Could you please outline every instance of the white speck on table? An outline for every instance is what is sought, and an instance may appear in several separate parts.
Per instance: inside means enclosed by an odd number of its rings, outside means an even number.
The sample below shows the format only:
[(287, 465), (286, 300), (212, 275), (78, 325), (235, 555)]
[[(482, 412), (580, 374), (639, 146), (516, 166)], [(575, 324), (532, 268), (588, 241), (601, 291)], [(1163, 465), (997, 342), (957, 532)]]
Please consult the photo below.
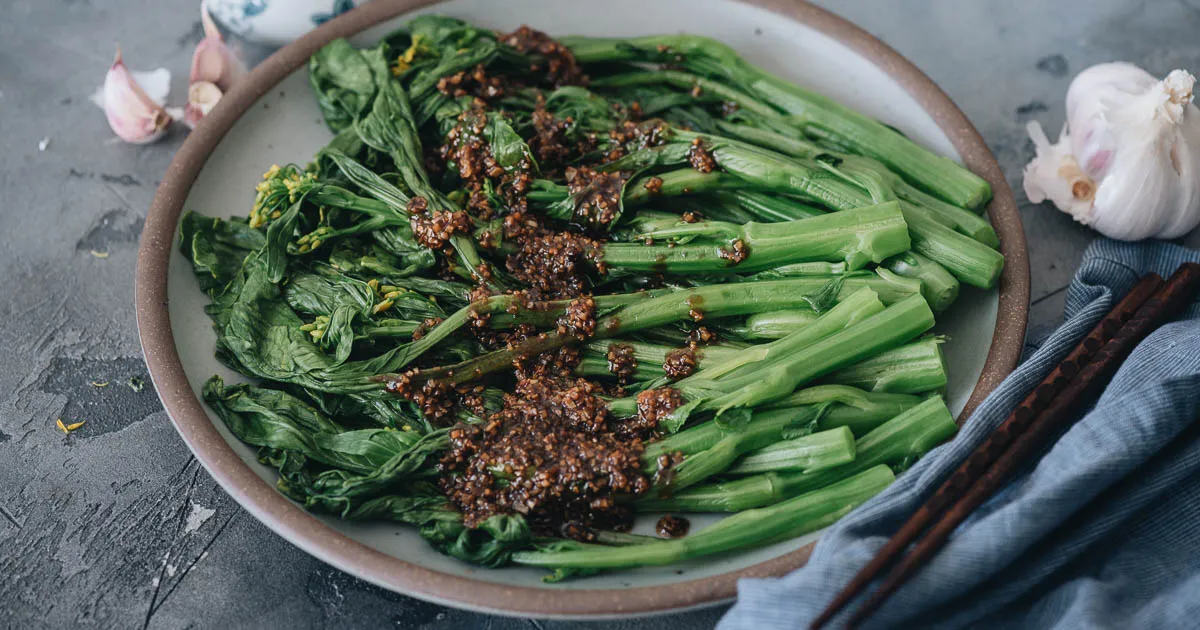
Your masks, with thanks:
[(195, 502), (191, 502), (191, 510), (186, 519), (185, 525), (183, 533), (186, 535), (196, 531), (215, 514), (215, 510), (202, 506)]

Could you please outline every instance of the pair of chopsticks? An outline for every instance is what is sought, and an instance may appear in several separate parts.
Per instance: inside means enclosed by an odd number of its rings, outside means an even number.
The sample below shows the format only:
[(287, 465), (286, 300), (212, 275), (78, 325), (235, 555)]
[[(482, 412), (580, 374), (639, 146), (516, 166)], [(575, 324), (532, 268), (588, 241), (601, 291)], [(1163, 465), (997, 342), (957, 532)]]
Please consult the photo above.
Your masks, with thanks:
[[(847, 622), (846, 628), (854, 628), (875, 611), (940, 549), (958, 525), (1008, 480), (1012, 472), (1031, 462), (1042, 447), (1071, 424), (1077, 412), (1097, 394), (1134, 347), (1165, 321), (1188, 305), (1200, 284), (1200, 265), (1185, 262), (1166, 283), (1156, 274), (1146, 275), (1047, 377), (1037, 386), (892, 537), (810, 625), (811, 630), (824, 626), (886, 568), (893, 566), (880, 586)], [(900, 557), (915, 540), (910, 554)]]

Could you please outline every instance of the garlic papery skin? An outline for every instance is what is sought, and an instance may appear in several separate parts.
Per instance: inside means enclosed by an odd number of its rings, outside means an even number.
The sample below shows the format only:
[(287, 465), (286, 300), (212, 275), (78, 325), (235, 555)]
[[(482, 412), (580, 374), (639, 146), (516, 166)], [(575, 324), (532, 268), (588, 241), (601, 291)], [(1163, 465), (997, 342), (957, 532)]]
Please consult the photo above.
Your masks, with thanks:
[(1106, 112), (1126, 106), (1131, 99), (1145, 92), (1158, 81), (1155, 77), (1137, 66), (1124, 62), (1114, 62), (1094, 65), (1084, 70), (1073, 79), (1066, 96), (1066, 110), (1070, 128), (1070, 149), (1084, 173), (1096, 180), (1103, 179), (1111, 162), (1114, 145), (1111, 124), (1106, 117)]
[(201, 2), (201, 19), (205, 36), (199, 43), (194, 51), (189, 83), (207, 82), (215, 85), (224, 93), (247, 71), (244, 63), (224, 41), (207, 8), (207, 2)]
[(124, 64), (119, 48), (102, 86), (91, 98), (92, 102), (103, 109), (110, 126), (118, 137), (129, 143), (144, 144), (156, 141), (164, 135), (172, 119), (163, 107), (169, 88), (170, 74), (165, 68), (143, 73), (131, 72)]
[(1051, 144), (1036, 121), (1027, 126), (1038, 155), (1024, 169), (1024, 190), (1031, 201), (1036, 203), (1048, 199), (1078, 221), (1112, 238), (1131, 241), (1152, 238), (1170, 239), (1182, 236), (1200, 224), (1200, 111), (1193, 103), (1194, 76), (1184, 70), (1175, 70), (1161, 81), (1129, 63), (1109, 63), (1088, 68), (1075, 78), (1067, 94), (1067, 122), (1056, 143)]
[(213, 83), (201, 81), (190, 85), (188, 91), (188, 102), (183, 112), (183, 120), (188, 126), (193, 128), (216, 104), (223, 95), (222, 91)]

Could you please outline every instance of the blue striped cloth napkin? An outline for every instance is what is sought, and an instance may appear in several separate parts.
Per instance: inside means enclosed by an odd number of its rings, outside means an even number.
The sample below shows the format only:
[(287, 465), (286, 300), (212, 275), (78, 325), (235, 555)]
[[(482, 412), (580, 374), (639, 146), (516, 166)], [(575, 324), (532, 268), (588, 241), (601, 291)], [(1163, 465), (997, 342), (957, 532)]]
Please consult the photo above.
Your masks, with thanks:
[[(890, 598), (863, 628), (1200, 628), (1200, 423), (1194, 422), (1200, 414), (1200, 303), (1193, 304), (1185, 313), (1144, 340), (1123, 364), (1094, 407), (1053, 445), (1037, 465), (1022, 473), (966, 521), (934, 560)], [(1132, 244), (1100, 239), (1089, 248), (1067, 294), (1065, 321), (980, 406), (953, 441), (932, 451), (885, 491), (826, 531), (806, 567), (782, 578), (742, 580), (737, 601), (719, 624), (722, 630), (762, 630), (805, 627), (908, 517), (1146, 272), (1156, 272), (1166, 278), (1184, 261), (1200, 262), (1200, 252), (1164, 243)], [(849, 612), (843, 612), (830, 627), (838, 628)]]

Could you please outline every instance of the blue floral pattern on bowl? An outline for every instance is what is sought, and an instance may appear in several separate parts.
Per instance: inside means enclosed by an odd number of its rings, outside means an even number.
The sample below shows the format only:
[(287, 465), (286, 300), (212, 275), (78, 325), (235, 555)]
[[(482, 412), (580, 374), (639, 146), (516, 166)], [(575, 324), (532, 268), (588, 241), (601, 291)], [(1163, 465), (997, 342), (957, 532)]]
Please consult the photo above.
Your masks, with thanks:
[(352, 9), (355, 5), (353, 0), (334, 0), (333, 7), (331, 11), (327, 13), (318, 13), (312, 15), (312, 20), (316, 26)]
[(367, 1), (363, 0), (208, 0), (208, 8), (213, 17), (231, 31), (248, 40), (266, 44), (283, 45), (295, 39), (315, 27)]

